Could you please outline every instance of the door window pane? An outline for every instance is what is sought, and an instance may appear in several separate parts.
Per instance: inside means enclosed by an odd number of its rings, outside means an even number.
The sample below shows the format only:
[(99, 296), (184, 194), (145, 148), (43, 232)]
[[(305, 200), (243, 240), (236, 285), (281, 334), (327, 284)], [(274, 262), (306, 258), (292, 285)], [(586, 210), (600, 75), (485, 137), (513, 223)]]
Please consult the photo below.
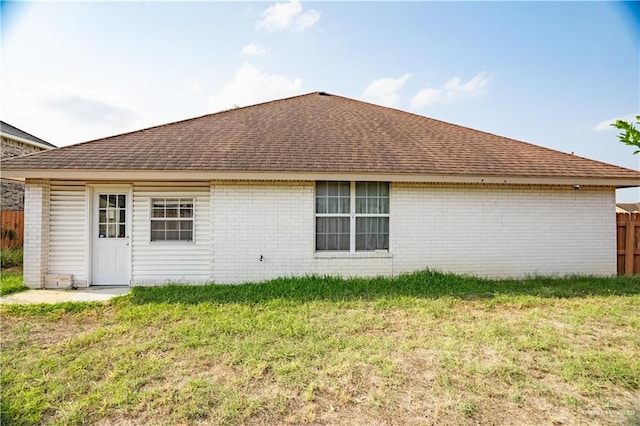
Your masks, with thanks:
[(107, 227), (107, 238), (115, 238), (116, 236), (116, 225), (114, 224), (108, 224)]
[(96, 219), (98, 223), (98, 238), (126, 238), (126, 194), (98, 194), (98, 210)]

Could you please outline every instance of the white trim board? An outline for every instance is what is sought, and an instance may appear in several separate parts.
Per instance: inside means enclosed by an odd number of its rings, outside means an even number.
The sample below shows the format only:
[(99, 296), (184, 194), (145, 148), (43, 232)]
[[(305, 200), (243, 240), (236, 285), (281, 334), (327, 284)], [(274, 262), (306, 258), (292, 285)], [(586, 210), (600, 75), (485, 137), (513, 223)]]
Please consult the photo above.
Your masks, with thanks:
[(37, 178), (87, 180), (97, 181), (106, 180), (127, 182), (136, 181), (170, 181), (174, 182), (187, 181), (239, 180), (256, 181), (296, 181), (341, 180), (431, 183), (488, 184), (562, 185), (586, 185), (622, 188), (640, 186), (640, 179), (632, 178), (565, 177), (496, 176), (488, 175), (447, 175), (364, 173), (310, 172), (298, 172), (214, 171), (175, 171), (115, 170), (75, 169), (59, 169), (55, 170), (41, 169), (34, 170), (4, 169), (2, 173), (3, 177), (18, 180)]

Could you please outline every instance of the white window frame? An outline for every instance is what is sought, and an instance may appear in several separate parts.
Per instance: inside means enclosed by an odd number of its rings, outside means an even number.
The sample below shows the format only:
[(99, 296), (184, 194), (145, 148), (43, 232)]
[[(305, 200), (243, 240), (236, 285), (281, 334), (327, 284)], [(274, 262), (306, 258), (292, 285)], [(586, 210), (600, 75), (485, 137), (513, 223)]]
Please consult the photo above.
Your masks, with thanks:
[[(164, 196), (162, 197), (151, 197), (149, 203), (149, 241), (154, 244), (173, 243), (195, 243), (196, 222), (195, 218), (196, 214), (196, 201), (195, 197)], [(162, 221), (166, 222), (170, 221), (191, 222), (191, 239), (171, 239), (153, 240), (153, 221)], [(159, 202), (163, 202), (166, 210), (166, 206), (167, 200), (177, 200), (178, 206), (178, 217), (154, 217), (154, 203)], [(180, 217), (180, 203), (190, 203), (192, 207), (192, 213), (191, 217)]]
[[(362, 253), (389, 252), (389, 248), (372, 250), (356, 250), (356, 224), (357, 218), (379, 217), (388, 218), (390, 223), (391, 199), (391, 182), (378, 181), (381, 183), (386, 183), (389, 188), (389, 213), (380, 214), (366, 213), (356, 213), (356, 186), (358, 182), (367, 182), (365, 181), (353, 181), (337, 180), (335, 181), (320, 181), (321, 182), (349, 182), (350, 186), (350, 201), (349, 205), (350, 209), (350, 213), (317, 213), (317, 206), (316, 202), (317, 192), (317, 180), (314, 187), (314, 218), (325, 217), (340, 217), (344, 218), (348, 217), (350, 219), (349, 232), (350, 230), (349, 250), (317, 250), (316, 237), (317, 239), (317, 221), (314, 219), (314, 248), (316, 253), (351, 253), (349, 254)], [(391, 231), (389, 227), (389, 242), (388, 246), (390, 247), (391, 243)]]

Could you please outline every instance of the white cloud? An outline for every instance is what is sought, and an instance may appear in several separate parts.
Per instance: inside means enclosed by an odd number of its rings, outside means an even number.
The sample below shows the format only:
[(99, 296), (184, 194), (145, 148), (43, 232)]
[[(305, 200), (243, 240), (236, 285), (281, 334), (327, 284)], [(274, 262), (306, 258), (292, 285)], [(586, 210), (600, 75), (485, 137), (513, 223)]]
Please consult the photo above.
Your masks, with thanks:
[(319, 21), (320, 17), (320, 13), (316, 10), (312, 9), (298, 16), (295, 20), (294, 25), (294, 29), (298, 31), (302, 31), (314, 25)]
[(415, 108), (419, 108), (437, 103), (442, 100), (443, 94), (443, 90), (434, 88), (421, 89), (413, 98), (412, 97), (411, 106)]
[(602, 121), (595, 126), (594, 125), (593, 131), (597, 131), (617, 130), (610, 125), (614, 123), (619, 119), (629, 122), (635, 123), (635, 116), (640, 115), (640, 111), (639, 113), (631, 113), (627, 114), (617, 117)]
[(224, 86), (220, 92), (210, 97), (207, 102), (209, 107), (214, 110), (218, 111), (237, 106), (245, 106), (266, 101), (295, 95), (299, 93), (302, 87), (302, 80), (297, 78), (295, 79), (289, 79), (285, 76), (274, 74), (268, 74), (258, 69), (245, 65), (235, 72), (231, 81)]
[(250, 56), (261, 56), (266, 55), (270, 52), (264, 47), (256, 44), (252, 42), (252, 43), (249, 44), (243, 47), (242, 52), (244, 54)]
[(455, 77), (448, 80), (439, 88), (425, 88), (416, 93), (412, 99), (411, 104), (411, 108), (421, 108), (438, 103), (445, 103), (459, 101), (472, 97), (480, 96), (484, 91), (490, 80), (490, 78), (486, 72), (481, 72), (464, 83), (461, 78)]
[(455, 77), (449, 80), (444, 84), (443, 88), (450, 91), (477, 94), (486, 86), (489, 81), (488, 77), (486, 73), (480, 73), (474, 77), (470, 80), (465, 83), (461, 83), (461, 79), (459, 77)]
[(407, 73), (398, 78), (380, 78), (375, 80), (366, 87), (363, 94), (364, 98), (369, 101), (375, 103), (393, 107), (398, 105), (399, 101), (399, 96), (398, 92), (411, 76), (411, 73)]
[(288, 28), (301, 31), (314, 25), (320, 20), (320, 13), (314, 9), (303, 12), (303, 7), (298, 0), (291, 0), (290, 2), (284, 3), (277, 3), (268, 7), (262, 14), (262, 18), (256, 24), (256, 29), (265, 29), (269, 31), (289, 29)]
[(4, 108), (2, 112), (3, 120), (58, 146), (62, 146), (134, 130), (149, 125), (149, 120), (133, 108), (128, 103), (112, 94), (108, 94), (93, 90), (84, 90), (74, 86), (55, 85), (48, 82), (37, 82), (22, 80), (13, 80), (5, 94), (5, 105), (11, 105), (11, 108)]
[(184, 94), (192, 94), (201, 92), (201, 85), (199, 81), (195, 79), (191, 78), (184, 81), (183, 86), (184, 84)]
[(110, 100), (98, 97), (93, 97), (82, 94), (66, 93), (45, 98), (42, 100), (45, 105), (57, 111), (63, 115), (69, 120), (86, 125), (97, 124), (106, 124), (116, 129), (124, 129), (128, 128), (140, 118), (136, 112), (126, 106), (120, 105)]

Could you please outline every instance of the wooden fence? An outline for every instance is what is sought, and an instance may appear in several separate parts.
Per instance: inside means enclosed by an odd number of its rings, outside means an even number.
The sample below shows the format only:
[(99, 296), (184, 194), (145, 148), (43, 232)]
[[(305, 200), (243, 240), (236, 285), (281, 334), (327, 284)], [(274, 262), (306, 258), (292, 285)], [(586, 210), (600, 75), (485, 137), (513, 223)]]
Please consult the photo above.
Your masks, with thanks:
[(14, 248), (23, 246), (24, 226), (24, 211), (1, 211), (1, 241), (0, 248)]
[(619, 275), (627, 275), (640, 274), (640, 214), (636, 213), (632, 214), (620, 213), (616, 213), (617, 233), (617, 271)]

